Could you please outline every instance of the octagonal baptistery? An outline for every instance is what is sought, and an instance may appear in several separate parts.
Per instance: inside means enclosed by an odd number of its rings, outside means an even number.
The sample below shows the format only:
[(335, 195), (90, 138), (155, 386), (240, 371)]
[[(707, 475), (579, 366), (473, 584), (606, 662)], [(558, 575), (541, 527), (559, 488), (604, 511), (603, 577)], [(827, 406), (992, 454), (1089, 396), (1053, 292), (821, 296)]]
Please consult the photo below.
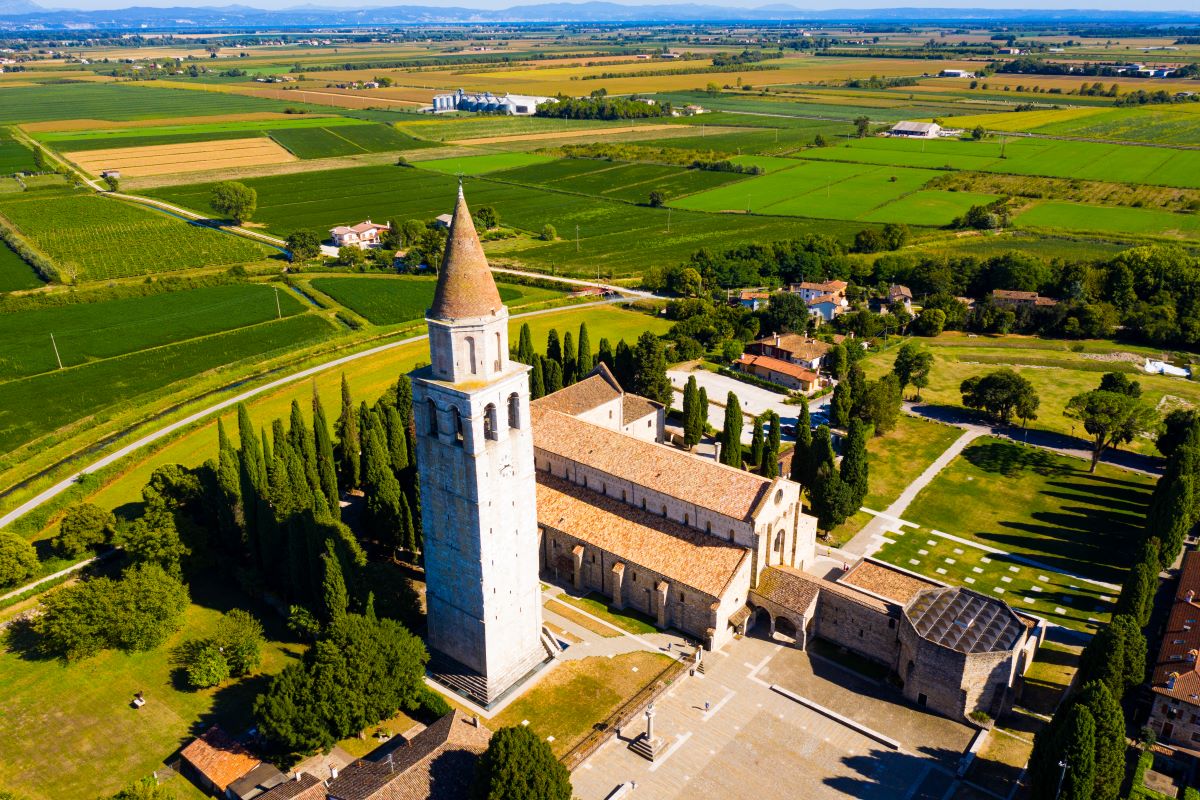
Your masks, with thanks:
[(1024, 620), (1002, 601), (961, 587), (938, 587), (920, 591), (904, 606), (899, 633), (900, 655), (897, 668), (905, 696), (917, 704), (952, 718), (961, 719), (981, 710), (994, 718), (1011, 702), (1010, 691), (1016, 678), (1029, 629)]

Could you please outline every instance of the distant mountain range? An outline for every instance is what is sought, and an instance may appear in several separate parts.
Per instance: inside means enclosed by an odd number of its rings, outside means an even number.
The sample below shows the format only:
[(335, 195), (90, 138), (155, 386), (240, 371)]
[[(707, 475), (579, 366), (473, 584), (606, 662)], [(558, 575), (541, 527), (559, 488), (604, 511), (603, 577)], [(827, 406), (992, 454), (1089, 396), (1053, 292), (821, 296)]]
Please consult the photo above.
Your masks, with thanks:
[(83, 28), (120, 29), (301, 28), (325, 26), (367, 26), (444, 23), (509, 23), (586, 22), (595, 23), (740, 21), (858, 22), (871, 21), (899, 23), (922, 22), (1017, 22), (1179, 24), (1200, 24), (1200, 12), (1089, 10), (933, 8), (899, 8), (810, 10), (782, 4), (743, 8), (696, 4), (662, 5), (628, 5), (610, 2), (554, 3), (517, 6), (505, 9), (475, 9), (463, 7), (393, 6), (350, 9), (303, 6), (281, 10), (265, 10), (246, 6), (154, 8), (137, 6), (112, 10), (50, 10), (28, 0), (0, 0), (0, 22), (7, 28), (76, 29)]

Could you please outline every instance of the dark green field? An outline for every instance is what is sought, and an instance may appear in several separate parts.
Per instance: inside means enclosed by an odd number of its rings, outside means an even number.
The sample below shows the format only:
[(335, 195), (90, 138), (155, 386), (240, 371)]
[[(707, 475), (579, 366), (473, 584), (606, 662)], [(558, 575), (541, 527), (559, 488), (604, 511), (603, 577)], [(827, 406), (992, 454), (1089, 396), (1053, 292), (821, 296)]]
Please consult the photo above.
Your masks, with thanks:
[[(0, 380), (54, 370), (57, 365), (49, 337), (53, 332), (63, 366), (71, 366), (273, 320), (277, 316), (274, 286), (236, 284), (61, 306), (0, 314)], [(278, 293), (280, 315), (289, 317), (304, 310), (302, 304), (285, 286)]]
[(41, 286), (42, 282), (32, 268), (11, 249), (7, 244), (0, 242), (0, 291), (9, 291), (34, 288)]
[(567, 159), (508, 170), (491, 174), (491, 178), (498, 181), (507, 181), (535, 187), (544, 187), (636, 203), (647, 203), (651, 191), (661, 191), (669, 198), (676, 198), (729, 184), (750, 177), (739, 173), (707, 171), (655, 164), (634, 164), (599, 160)]
[[(376, 325), (388, 325), (421, 319), (432, 303), (436, 278), (416, 276), (394, 276), (384, 278), (366, 277), (318, 278), (311, 281), (312, 286)], [(498, 289), (502, 300), (509, 306), (559, 297), (563, 293), (545, 289), (499, 284)]]
[(419, 140), (398, 131), (390, 126), (379, 124), (370, 125), (332, 126), (325, 128), (287, 128), (268, 131), (271, 138), (298, 157), (304, 159), (334, 157), (367, 153), (412, 149), (436, 146), (432, 143)]
[(24, 145), (16, 141), (4, 131), (0, 129), (0, 175), (11, 175), (15, 173), (36, 170), (36, 165), (32, 151)]

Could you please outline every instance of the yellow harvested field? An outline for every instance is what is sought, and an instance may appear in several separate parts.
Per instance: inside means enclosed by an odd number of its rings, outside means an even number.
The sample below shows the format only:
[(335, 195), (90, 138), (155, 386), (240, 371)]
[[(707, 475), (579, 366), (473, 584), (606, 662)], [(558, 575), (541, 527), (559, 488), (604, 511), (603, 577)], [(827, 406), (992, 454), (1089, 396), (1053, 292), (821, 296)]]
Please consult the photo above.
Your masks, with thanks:
[[(27, 132), (59, 132), (82, 131), (95, 132), (131, 128), (146, 128), (150, 130), (159, 127), (160, 120), (147, 121), (143, 119), (129, 120), (72, 119), (25, 123), (19, 126)], [(260, 121), (290, 121), (307, 118), (335, 117), (334, 113), (320, 114), (288, 114), (281, 112), (248, 112), (244, 113), (174, 117), (170, 118), (169, 125), (173, 127), (196, 124)]]
[[(681, 127), (677, 125), (640, 125), (599, 129), (589, 129), (495, 136), (465, 139), (451, 141), (450, 144), (461, 145), (482, 145), (512, 142), (549, 140), (571, 138), (605, 136), (638, 132), (669, 130), (677, 130)], [(709, 132), (718, 130), (710, 127)]]
[(124, 177), (142, 177), (229, 167), (238, 167), (285, 163), (297, 160), (295, 156), (267, 137), (254, 138), (84, 151), (73, 153), (72, 160), (92, 175), (108, 169), (118, 169)]
[[(1045, 90), (1057, 88), (1065, 92), (1079, 89), (1082, 84), (1090, 85), (1098, 80), (1107, 88), (1116, 82), (1121, 93), (1143, 89), (1150, 92), (1162, 89), (1173, 92), (1191, 88), (1190, 81), (1180, 80), (1136, 78), (1101, 78), (1060, 75), (996, 73), (985, 79), (977, 79), (978, 84), (986, 83), (992, 92), (1003, 91), (1005, 86), (1015, 93), (1016, 86), (1035, 87)], [(961, 92), (968, 89), (972, 79), (945, 78), (936, 78), (921, 82), (918, 87), (900, 87), (894, 91), (911, 92), (915, 88), (920, 91), (949, 92)], [(938, 62), (938, 69), (957, 68), (942, 65), (950, 62)], [(1047, 96), (1042, 102), (1051, 102), (1055, 100), (1055, 96)], [(969, 69), (978, 68), (978, 63), (961, 68)]]
[(392, 107), (419, 107), (429, 103), (402, 99), (394, 99), (381, 95), (378, 91), (368, 90), (361, 91), (329, 89), (313, 90), (297, 90), (267, 89), (261, 90), (245, 89), (234, 92), (240, 94), (282, 100), (355, 109), (377, 108), (381, 106)]
[(954, 127), (971, 128), (981, 124), (990, 130), (1015, 131), (1026, 131), (1045, 125), (1073, 120), (1110, 112), (1112, 107), (1081, 107), (1079, 108), (1054, 109), (1014, 112), (1001, 112), (949, 118)]

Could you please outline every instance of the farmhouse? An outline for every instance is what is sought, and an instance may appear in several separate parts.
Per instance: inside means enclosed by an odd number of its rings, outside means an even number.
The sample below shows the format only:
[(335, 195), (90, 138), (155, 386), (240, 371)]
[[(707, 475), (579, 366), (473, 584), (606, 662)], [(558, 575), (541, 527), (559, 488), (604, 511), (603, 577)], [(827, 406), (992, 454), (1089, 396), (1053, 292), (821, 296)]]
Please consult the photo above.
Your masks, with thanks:
[(1153, 701), (1148, 723), (1161, 741), (1179, 745), (1192, 750), (1200, 749), (1200, 665), (1197, 658), (1200, 653), (1200, 599), (1200, 551), (1187, 551), (1184, 555), (1175, 597), (1159, 651), (1152, 668), (1151, 686)]
[(816, 297), (806, 302), (810, 316), (818, 318), (823, 322), (828, 322), (848, 309), (848, 301), (843, 297), (839, 298), (836, 294), (824, 294)]
[(885, 314), (889, 312), (890, 307), (894, 304), (901, 304), (907, 312), (912, 313), (912, 292), (908, 287), (900, 285), (891, 285), (884, 297), (873, 298), (868, 305), (873, 312)]
[(746, 347), (746, 352), (752, 355), (765, 356), (801, 367), (812, 372), (819, 372), (822, 358), (832, 349), (832, 345), (803, 335), (795, 334), (777, 334), (755, 341)]
[(737, 368), (742, 372), (805, 394), (810, 394), (820, 387), (820, 378), (816, 372), (786, 361), (766, 356), (743, 354), (736, 363)]
[(994, 304), (998, 306), (1011, 308), (1022, 307), (1050, 307), (1058, 305), (1058, 301), (1052, 298), (1040, 296), (1037, 292), (1006, 290), (997, 289), (992, 292), (991, 298)]
[(806, 303), (824, 295), (833, 295), (836, 299), (844, 300), (849, 283), (837, 279), (823, 282), (804, 282), (789, 285), (787, 290), (791, 293), (798, 294)]
[(913, 138), (937, 138), (942, 130), (940, 125), (933, 123), (902, 121), (893, 126), (888, 132), (889, 136)]
[(512, 115), (534, 115), (539, 104), (556, 101), (553, 97), (508, 94), (496, 95), (490, 92), (470, 93), (458, 88), (454, 93), (435, 95), (433, 99), (432, 113), (443, 113), (458, 111)]
[(956, 78), (972, 78), (976, 77), (975, 73), (969, 71), (958, 69), (944, 69), (939, 73), (939, 77)]
[(746, 308), (752, 311), (756, 311), (764, 307), (769, 303), (770, 297), (770, 293), (766, 291), (752, 290), (743, 290), (738, 294), (737, 302), (741, 307)]
[(353, 226), (338, 226), (330, 230), (331, 239), (335, 247), (350, 246), (356, 246), (360, 248), (366, 248), (377, 246), (380, 242), (381, 233), (390, 229), (390, 224), (375, 224), (370, 219)]

